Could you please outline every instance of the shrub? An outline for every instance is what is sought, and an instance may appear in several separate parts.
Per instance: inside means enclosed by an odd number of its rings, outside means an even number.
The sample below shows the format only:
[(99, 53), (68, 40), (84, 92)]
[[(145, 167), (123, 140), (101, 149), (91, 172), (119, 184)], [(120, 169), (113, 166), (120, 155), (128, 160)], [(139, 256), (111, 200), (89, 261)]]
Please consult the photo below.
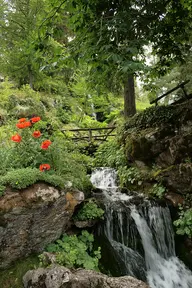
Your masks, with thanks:
[(128, 186), (131, 184), (136, 184), (140, 186), (142, 183), (142, 175), (138, 168), (134, 167), (131, 167), (123, 166), (119, 168), (118, 173), (120, 181), (120, 185), (121, 187)]
[[(64, 183), (68, 181), (72, 182), (72, 186), (86, 192), (90, 192), (92, 185), (87, 175), (87, 169), (90, 169), (89, 161), (91, 162), (88, 156), (80, 154), (76, 148), (61, 137), (53, 137), (52, 135), (53, 143), (48, 138), (46, 133), (36, 129), (43, 121), (34, 122), (35, 124), (30, 125), (32, 121), (36, 121), (40, 119), (40, 117), (33, 117), (29, 122), (24, 119), (19, 119), (19, 121), (16, 125), (19, 130), (16, 134), (12, 135), (11, 139), (8, 143), (9, 147), (7, 147), (7, 143), (3, 143), (0, 149), (0, 160), (2, 164), (0, 167), (0, 173), (3, 177), (1, 182), (3, 186), (8, 185), (14, 188), (21, 189), (33, 184), (38, 181), (42, 181), (50, 183), (52, 185), (60, 187), (64, 187)], [(41, 173), (37, 170), (38, 167), (41, 171)], [(3, 191), (4, 187), (0, 189)]]
[[(62, 238), (58, 240), (54, 243), (47, 246), (46, 251), (56, 254), (56, 262), (61, 265), (65, 266), (69, 268), (77, 268), (81, 267), (87, 269), (95, 270), (99, 270), (98, 266), (98, 262), (101, 257), (100, 248), (98, 250), (94, 250), (93, 247), (94, 238), (93, 235), (84, 230), (79, 236), (73, 235), (69, 236), (65, 234)], [(42, 254), (40, 255), (41, 263), (43, 266), (47, 264)]]
[(104, 210), (98, 207), (98, 206), (93, 200), (89, 200), (89, 201), (83, 204), (83, 206), (78, 212), (74, 218), (76, 220), (84, 221), (85, 220), (97, 219), (102, 218), (103, 214), (104, 214)]
[(161, 198), (162, 198), (165, 192), (166, 192), (166, 188), (162, 185), (158, 183), (154, 184), (152, 189), (150, 190), (150, 194), (151, 194), (156, 197)]
[(192, 208), (188, 209), (185, 212), (181, 206), (180, 208), (179, 217), (180, 218), (172, 223), (177, 227), (176, 232), (177, 234), (182, 235), (186, 234), (187, 235), (192, 238)]
[(99, 146), (99, 147), (95, 155), (94, 165), (97, 167), (106, 167), (117, 168), (121, 166), (125, 166), (126, 164), (126, 159), (123, 150), (117, 142), (116, 140), (110, 140)]

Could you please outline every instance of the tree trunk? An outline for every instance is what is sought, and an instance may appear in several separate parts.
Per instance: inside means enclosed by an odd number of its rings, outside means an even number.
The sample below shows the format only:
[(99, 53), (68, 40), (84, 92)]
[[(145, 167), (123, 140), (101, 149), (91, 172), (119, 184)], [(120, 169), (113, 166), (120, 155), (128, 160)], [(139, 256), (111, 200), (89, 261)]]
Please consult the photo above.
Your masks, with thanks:
[(124, 117), (126, 118), (130, 116), (133, 116), (136, 112), (135, 95), (134, 77), (133, 75), (129, 75), (127, 80), (124, 83)]

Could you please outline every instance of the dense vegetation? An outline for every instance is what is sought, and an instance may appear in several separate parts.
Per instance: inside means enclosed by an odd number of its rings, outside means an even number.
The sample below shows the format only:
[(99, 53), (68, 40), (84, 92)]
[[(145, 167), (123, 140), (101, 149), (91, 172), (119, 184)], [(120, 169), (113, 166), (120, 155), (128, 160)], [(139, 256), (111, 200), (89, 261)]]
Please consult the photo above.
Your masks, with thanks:
[[(0, 197), (6, 193), (7, 187), (11, 187), (13, 191), (25, 188), (37, 182), (45, 182), (61, 189), (71, 186), (89, 194), (92, 188), (88, 175), (93, 167), (103, 166), (117, 168), (120, 186), (146, 193), (151, 197), (162, 198), (167, 191), (159, 176), (159, 167), (154, 165), (151, 170), (140, 169), (135, 165), (128, 163), (122, 143), (126, 135), (126, 128), (137, 132), (137, 128), (157, 127), (162, 123), (166, 123), (179, 118), (180, 112), (173, 114), (171, 106), (151, 108), (139, 113), (149, 106), (149, 101), (172, 88), (180, 82), (187, 79), (192, 71), (191, 39), (192, 1), (176, 0), (134, 1), (130, 0), (116, 1), (93, 1), (14, 0), (8, 1), (0, 0), (0, 67)], [(47, 250), (56, 253), (57, 263), (72, 267), (82, 267), (98, 270), (98, 262), (100, 258), (100, 250), (93, 250), (93, 236), (86, 231), (78, 236), (64, 236), (54, 244), (49, 245)], [(116, 125), (119, 136), (115, 138), (109, 137), (107, 141), (98, 147), (98, 142), (87, 143), (83, 140), (77, 143), (72, 138), (79, 136), (78, 132), (73, 133), (68, 129), (77, 128), (100, 128)], [(178, 234), (192, 236), (192, 217), (191, 208), (187, 201), (180, 209), (178, 220), (174, 222)], [(91, 199), (84, 204), (74, 217), (75, 220), (101, 219), (104, 211)], [(180, 90), (162, 100), (161, 104), (167, 104), (182, 95)], [(20, 287), (17, 280), (5, 280), (0, 286), (5, 287)], [(22, 272), (13, 272), (20, 277), (26, 271), (21, 266)], [(137, 114), (124, 123), (124, 118), (137, 113)], [(191, 81), (185, 89), (191, 92), (192, 86)], [(150, 181), (150, 189), (144, 184)], [(6, 278), (2, 271), (1, 278)], [(82, 137), (88, 136), (83, 132)], [(93, 149), (90, 154), (90, 145)]]

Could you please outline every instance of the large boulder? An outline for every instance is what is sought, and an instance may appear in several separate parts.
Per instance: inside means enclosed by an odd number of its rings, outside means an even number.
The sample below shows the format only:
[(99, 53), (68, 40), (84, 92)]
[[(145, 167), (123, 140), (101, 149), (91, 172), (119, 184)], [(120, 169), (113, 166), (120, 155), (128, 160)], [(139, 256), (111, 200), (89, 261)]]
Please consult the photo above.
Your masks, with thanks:
[(48, 268), (40, 268), (35, 270), (31, 270), (26, 273), (23, 278), (23, 283), (25, 288), (91, 288), (136, 288), (149, 288), (149, 286), (143, 282), (134, 278), (129, 276), (117, 277), (109, 277), (101, 273), (95, 271), (89, 270), (80, 269), (76, 270), (70, 270), (62, 266), (57, 265), (53, 265)]
[(121, 143), (124, 144), (125, 152), (127, 156), (128, 162), (142, 161), (146, 164), (150, 166), (153, 164), (157, 164), (163, 167), (165, 167), (183, 162), (184, 160), (192, 157), (192, 100), (178, 105), (153, 107), (147, 109), (142, 113), (136, 115), (128, 120), (125, 126), (122, 134)]
[(165, 169), (158, 175), (161, 177), (164, 184), (170, 191), (176, 192), (183, 195), (190, 194), (192, 191), (192, 163), (180, 163), (180, 164), (169, 167), (169, 169)]
[(14, 261), (31, 253), (41, 252), (46, 245), (59, 238), (61, 234), (65, 232), (71, 225), (70, 218), (72, 217), (75, 207), (84, 200), (84, 196), (83, 192), (77, 191), (61, 191), (44, 183), (38, 183), (40, 184), (35, 184), (21, 191), (7, 191), (4, 196), (0, 198), (0, 268), (5, 268), (8, 266)]

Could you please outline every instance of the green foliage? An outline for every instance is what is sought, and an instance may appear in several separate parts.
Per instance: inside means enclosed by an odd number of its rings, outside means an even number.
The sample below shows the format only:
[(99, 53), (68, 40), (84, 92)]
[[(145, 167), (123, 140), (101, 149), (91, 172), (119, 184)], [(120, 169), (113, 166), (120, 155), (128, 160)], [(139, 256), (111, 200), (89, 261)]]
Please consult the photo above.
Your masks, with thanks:
[(65, 180), (64, 178), (58, 175), (51, 174), (47, 171), (46, 173), (39, 171), (39, 169), (28, 167), (25, 168), (17, 169), (10, 171), (5, 175), (1, 177), (0, 182), (0, 191), (1, 193), (5, 191), (6, 186), (9, 186), (15, 189), (23, 189), (37, 182), (45, 182), (50, 184), (56, 187), (64, 188)]
[(118, 169), (118, 173), (120, 181), (120, 185), (121, 187), (128, 186), (133, 184), (140, 185), (138, 186), (142, 185), (142, 177), (143, 177), (139, 169), (135, 167), (130, 167), (130, 168), (126, 166), (123, 166)]
[(39, 260), (37, 256), (33, 255), (30, 256), (21, 260), (17, 260), (10, 268), (6, 268), (6, 270), (1, 270), (0, 273), (0, 287), (5, 288), (19, 288), (23, 287), (23, 283), (22, 279), (25, 274), (28, 270), (30, 270), (38, 268), (39, 264)]
[(104, 210), (98, 207), (98, 206), (93, 200), (89, 200), (89, 201), (84, 203), (83, 206), (74, 217), (75, 220), (79, 220), (81, 221), (95, 219), (99, 219), (103, 218)]
[(150, 194), (161, 199), (166, 191), (166, 188), (161, 184), (157, 183), (155, 184), (154, 184), (152, 189), (150, 190)]
[(6, 186), (0, 184), (0, 196), (3, 196), (4, 194), (4, 192), (6, 188)]
[(173, 222), (173, 223), (176, 227), (176, 233), (180, 235), (185, 235), (185, 233), (188, 237), (192, 238), (192, 208), (188, 209), (185, 211), (184, 211), (182, 206), (180, 206), (179, 219)]
[(17, 169), (10, 171), (5, 175), (1, 177), (1, 185), (10, 185), (11, 187), (20, 189), (25, 188), (30, 185), (34, 184), (38, 180), (38, 176), (40, 173), (41, 172), (37, 169), (29, 168), (25, 168), (21, 169)]
[[(1, 0), (2, 9), (0, 11), (1, 24), (0, 28), (0, 32), (2, 39), (0, 47), (1, 56), (1, 65), (3, 72), (8, 74), (11, 78), (15, 80), (19, 86), (23, 84), (30, 84), (31, 87), (40, 87), (37, 85), (41, 78), (51, 75), (56, 71), (57, 73), (63, 69), (64, 71), (63, 59), (65, 52), (64, 45), (58, 42), (54, 34), (54, 30), (60, 21), (58, 15), (54, 15), (59, 11), (57, 4), (54, 5), (52, 1), (12, 1), (8, 2)], [(11, 50), (7, 48), (11, 46)]]
[(45, 111), (45, 107), (41, 101), (41, 97), (39, 93), (33, 90), (28, 86), (30, 85), (25, 85), (20, 89), (19, 90), (16, 86), (15, 88), (12, 83), (5, 79), (5, 81), (1, 83), (0, 84), (0, 97), (1, 101), (0, 103), (0, 107), (4, 112), (4, 116), (5, 120), (18, 118), (21, 117), (27, 117), (34, 114), (35, 115), (40, 114), (38, 115), (44, 116)]
[[(78, 147), (73, 144), (69, 141), (66, 141), (63, 135), (52, 136), (48, 135), (47, 127), (45, 121), (39, 121), (32, 127), (21, 129), (17, 132), (22, 136), (21, 142), (17, 143), (13, 143), (12, 141), (3, 141), (0, 150), (0, 160), (2, 164), (0, 167), (0, 174), (2, 177), (2, 186), (9, 185), (14, 188), (21, 189), (26, 187), (38, 181), (44, 181), (58, 187), (64, 187), (65, 183), (69, 181), (72, 182), (73, 187), (78, 188), (86, 192), (90, 192), (92, 186), (87, 174), (87, 169), (90, 169), (91, 164), (90, 157), (87, 156), (80, 153)], [(41, 148), (41, 143), (46, 139), (50, 139), (51, 137), (52, 143), (46, 151)], [(44, 163), (51, 165), (51, 170), (42, 172), (42, 173), (38, 170), (40, 165)], [(41, 137), (37, 138), (32, 137), (32, 131), (39, 129), (42, 131)], [(4, 187), (2, 187), (1, 191), (4, 191)]]
[(147, 108), (151, 107), (150, 106), (149, 102), (144, 99), (140, 99), (142, 100), (137, 100), (136, 103), (136, 108), (137, 112), (140, 112), (146, 109)]
[(126, 159), (124, 154), (123, 149), (117, 142), (117, 141), (113, 139), (108, 141), (103, 144), (100, 145), (96, 153), (95, 152), (94, 166), (99, 167), (107, 167), (118, 168), (118, 167), (126, 165)]
[(181, 109), (183, 108), (172, 106), (158, 106), (156, 107), (151, 107), (136, 115), (129, 119), (128, 120), (125, 124), (125, 130), (131, 128), (137, 127), (138, 128), (158, 127), (162, 124), (169, 124), (173, 122), (174, 121), (179, 121), (178, 119), (182, 113)]
[[(65, 234), (62, 238), (58, 240), (53, 244), (48, 245), (46, 249), (48, 252), (55, 253), (57, 263), (66, 267), (71, 268), (77, 268), (81, 267), (86, 269), (97, 270), (98, 272), (98, 262), (101, 257), (100, 248), (98, 250), (94, 250), (93, 247), (94, 238), (92, 234), (90, 234), (86, 231), (82, 231), (81, 235), (78, 236), (74, 235), (69, 236)], [(43, 265), (46, 265), (45, 260), (41, 254), (40, 258)]]

